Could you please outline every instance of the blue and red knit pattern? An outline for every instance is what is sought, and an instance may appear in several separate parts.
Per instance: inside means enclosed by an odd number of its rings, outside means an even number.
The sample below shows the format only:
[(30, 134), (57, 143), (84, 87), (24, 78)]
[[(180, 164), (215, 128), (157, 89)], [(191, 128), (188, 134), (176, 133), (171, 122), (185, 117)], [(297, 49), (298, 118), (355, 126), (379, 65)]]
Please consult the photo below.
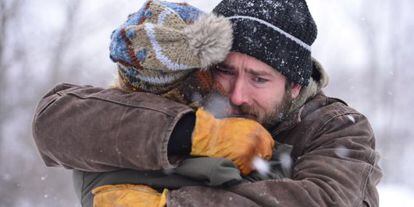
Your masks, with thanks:
[(130, 14), (127, 21), (115, 30), (113, 32), (111, 36), (110, 53), (110, 57), (113, 62), (118, 62), (130, 68), (133, 67), (137, 69), (141, 67), (137, 62), (142, 62), (145, 58), (145, 52), (140, 52), (136, 53), (132, 51), (130, 39), (133, 39), (136, 35), (133, 30), (126, 30), (127, 27), (133, 25), (138, 25), (143, 23), (145, 19), (151, 17), (153, 12), (150, 10), (149, 5), (151, 3), (156, 3), (161, 5), (173, 11), (177, 14), (187, 23), (191, 23), (198, 19), (203, 12), (200, 10), (192, 6), (185, 3), (176, 3), (160, 1), (148, 0), (145, 4), (140, 10), (132, 14)]

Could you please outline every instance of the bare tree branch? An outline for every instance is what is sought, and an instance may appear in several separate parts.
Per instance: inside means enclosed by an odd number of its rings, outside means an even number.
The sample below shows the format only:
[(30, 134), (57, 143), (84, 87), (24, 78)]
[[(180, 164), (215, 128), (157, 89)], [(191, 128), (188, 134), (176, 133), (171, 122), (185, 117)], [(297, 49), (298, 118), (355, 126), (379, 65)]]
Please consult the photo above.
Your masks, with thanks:
[[(10, 5), (6, 4), (11, 1), (4, 0), (0, 0), (0, 136), (3, 136), (4, 124), (9, 116), (11, 110), (8, 106), (6, 102), (7, 101), (5, 95), (9, 88), (7, 82), (8, 73), (9, 67), (6, 63), (6, 55), (5, 50), (8, 45), (8, 37), (9, 25), (12, 25), (15, 18), (18, 14), (22, 4), (22, 0), (16, 0), (12, 1)], [(16, 203), (15, 196), (12, 195), (18, 190), (18, 186), (15, 181), (11, 180), (0, 179), (0, 184), (3, 188), (0, 188), (0, 197), (2, 197), (4, 201), (4, 205), (9, 206), (14, 206)], [(0, 137), (0, 149), (4, 149), (3, 146), (3, 137)], [(0, 160), (3, 161), (3, 153), (0, 153)], [(10, 51), (14, 50), (14, 48), (10, 48)], [(0, 168), (5, 167), (2, 164)]]
[[(6, 106), (6, 101), (4, 95), (8, 89), (7, 86), (7, 75), (9, 67), (6, 63), (5, 49), (8, 44), (8, 40), (7, 33), (10, 25), (14, 19), (18, 14), (21, 6), (22, 0), (16, 0), (12, 1), (11, 5), (8, 6), (6, 0), (0, 0), (0, 58), (0, 114), (0, 126), (4, 126), (2, 124), (6, 118), (9, 111)], [(11, 51), (15, 48), (10, 48)], [(0, 132), (2, 130), (0, 127)], [(1, 147), (1, 142), (0, 145)]]
[(71, 0), (73, 1), (68, 1), (66, 9), (65, 8), (66, 16), (64, 26), (59, 35), (58, 40), (56, 46), (53, 50), (52, 61), (49, 68), (51, 72), (50, 80), (49, 83), (53, 84), (57, 82), (62, 72), (62, 67), (65, 53), (67, 52), (67, 48), (70, 46), (74, 32), (74, 28), (76, 24), (76, 18), (79, 11), (79, 8), (81, 4), (81, 0)]

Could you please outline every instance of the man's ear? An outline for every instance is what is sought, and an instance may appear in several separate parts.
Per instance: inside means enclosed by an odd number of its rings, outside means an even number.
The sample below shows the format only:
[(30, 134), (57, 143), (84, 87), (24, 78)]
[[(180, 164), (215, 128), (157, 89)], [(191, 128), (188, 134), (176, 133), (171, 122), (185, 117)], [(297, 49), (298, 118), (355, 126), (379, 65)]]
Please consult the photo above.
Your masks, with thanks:
[(296, 99), (299, 95), (302, 88), (302, 86), (301, 85), (296, 83), (292, 83), (291, 91), (291, 95), (292, 99)]

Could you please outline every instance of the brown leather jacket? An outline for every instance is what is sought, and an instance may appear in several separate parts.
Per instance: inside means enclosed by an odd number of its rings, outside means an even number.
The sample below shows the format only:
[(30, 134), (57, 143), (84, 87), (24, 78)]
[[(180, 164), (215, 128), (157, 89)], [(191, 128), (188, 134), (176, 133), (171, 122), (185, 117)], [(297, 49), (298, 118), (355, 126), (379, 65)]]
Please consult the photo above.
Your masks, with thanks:
[[(378, 156), (375, 150), (375, 140), (373, 132), (366, 117), (348, 106), (340, 100), (327, 97), (320, 93), (305, 104), (272, 132), (277, 141), (293, 146), (292, 156), (293, 160), (292, 178), (244, 183), (230, 188), (214, 188), (199, 186), (183, 187), (176, 190), (170, 190), (167, 206), (319, 206), (378, 206), (378, 195), (376, 187), (381, 177), (381, 171), (377, 164)], [(168, 140), (172, 130), (182, 116), (194, 112), (188, 107), (151, 94), (139, 93), (128, 94), (115, 89), (105, 89), (62, 84), (50, 91), (41, 101), (36, 111), (33, 124), (33, 135), (41, 155), (47, 166), (62, 166), (72, 169), (100, 172), (124, 168), (140, 170), (155, 170), (172, 168), (175, 164), (167, 156)]]

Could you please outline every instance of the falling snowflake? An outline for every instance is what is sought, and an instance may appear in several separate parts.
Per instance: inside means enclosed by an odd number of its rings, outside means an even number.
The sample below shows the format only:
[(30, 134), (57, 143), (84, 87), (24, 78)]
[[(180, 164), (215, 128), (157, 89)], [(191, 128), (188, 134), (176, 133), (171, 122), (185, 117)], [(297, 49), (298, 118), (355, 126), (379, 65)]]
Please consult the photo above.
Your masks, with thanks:
[(253, 161), (253, 166), (259, 173), (263, 175), (267, 175), (270, 171), (270, 166), (269, 162), (268, 162), (265, 160), (259, 157), (255, 157)]

